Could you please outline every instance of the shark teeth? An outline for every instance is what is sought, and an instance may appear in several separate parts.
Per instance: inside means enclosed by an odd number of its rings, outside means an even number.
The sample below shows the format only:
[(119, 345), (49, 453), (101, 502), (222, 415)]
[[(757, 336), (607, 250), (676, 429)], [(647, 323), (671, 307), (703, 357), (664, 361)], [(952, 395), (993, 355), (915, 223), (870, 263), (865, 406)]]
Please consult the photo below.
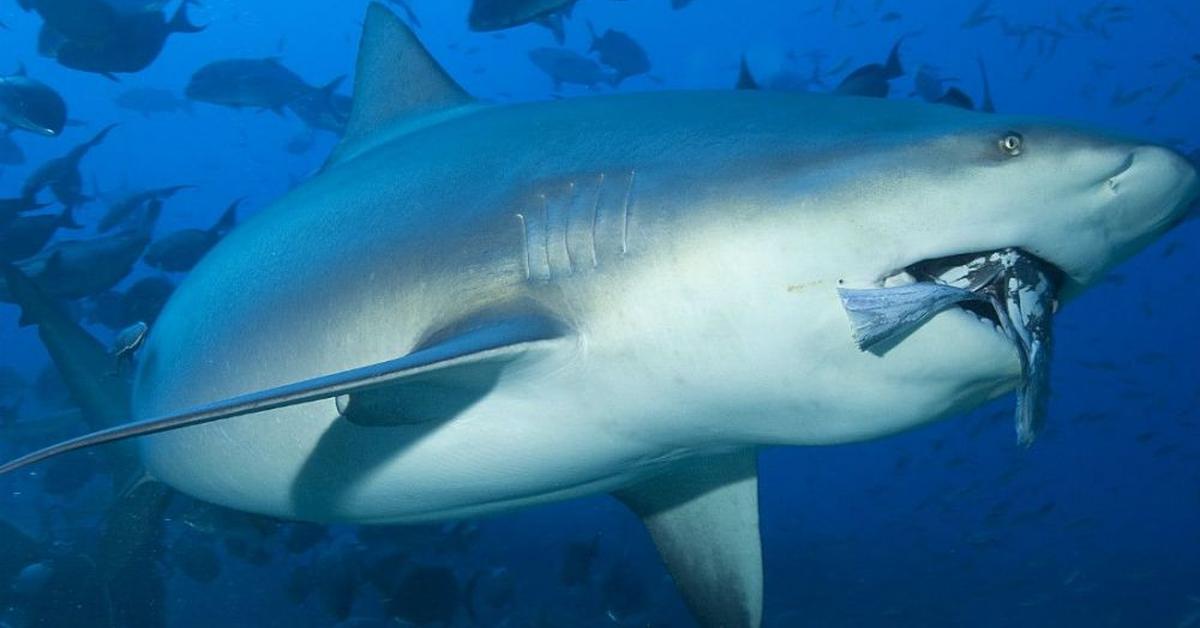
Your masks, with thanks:
[(883, 352), (944, 310), (957, 306), (975, 315), (980, 321), (1009, 339), (1017, 350), (1021, 363), (1022, 377), (1017, 389), (1016, 428), (1019, 443), (1026, 446), (1032, 443), (1044, 422), (1049, 391), (1049, 364), (1052, 347), (1051, 319), (1058, 309), (1056, 273), (1054, 267), (1019, 249), (1005, 249), (997, 251), (956, 256), (919, 262), (884, 279), (881, 287), (861, 289), (839, 288), (839, 296), (850, 321), (853, 338), (861, 350)]

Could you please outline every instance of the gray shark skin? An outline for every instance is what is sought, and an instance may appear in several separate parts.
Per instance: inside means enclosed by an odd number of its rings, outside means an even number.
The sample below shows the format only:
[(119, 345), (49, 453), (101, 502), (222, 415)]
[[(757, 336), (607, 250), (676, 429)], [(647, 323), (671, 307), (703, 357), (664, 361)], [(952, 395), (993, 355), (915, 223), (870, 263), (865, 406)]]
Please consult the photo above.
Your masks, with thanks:
[[(289, 518), (364, 523), (413, 522), (480, 515), (601, 492), (613, 492), (644, 520), (692, 611), (704, 626), (759, 626), (762, 612), (762, 558), (758, 532), (756, 450), (761, 445), (822, 445), (878, 438), (957, 414), (1014, 389), (1022, 377), (1020, 354), (1003, 332), (956, 307), (934, 315), (882, 355), (858, 350), (837, 290), (895, 285), (914, 264), (961, 254), (1017, 248), (1053, 265), (1064, 279), (1058, 297), (1066, 302), (1175, 223), (1200, 189), (1195, 169), (1171, 150), (1045, 120), (979, 114), (950, 107), (874, 99), (753, 91), (613, 95), (533, 104), (486, 106), (469, 99), (389, 11), (372, 4), (366, 22), (347, 137), (321, 173), (229, 234), (196, 266), (167, 303), (138, 357), (132, 423), (0, 466), (0, 473), (73, 448), (139, 435), (143, 459), (152, 476), (184, 492), (229, 507)], [(1004, 145), (1019, 132), (1020, 151)]]

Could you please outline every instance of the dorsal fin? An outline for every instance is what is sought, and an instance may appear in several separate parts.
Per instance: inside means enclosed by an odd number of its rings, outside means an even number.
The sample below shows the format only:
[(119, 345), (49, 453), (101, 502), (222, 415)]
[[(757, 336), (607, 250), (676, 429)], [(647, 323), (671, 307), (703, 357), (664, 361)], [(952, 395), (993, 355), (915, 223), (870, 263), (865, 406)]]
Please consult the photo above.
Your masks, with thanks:
[(352, 109), (344, 139), (345, 143), (355, 142), (404, 117), (471, 103), (474, 99), (447, 74), (412, 32), (397, 16), (377, 2), (372, 2), (368, 8), (357, 62)]

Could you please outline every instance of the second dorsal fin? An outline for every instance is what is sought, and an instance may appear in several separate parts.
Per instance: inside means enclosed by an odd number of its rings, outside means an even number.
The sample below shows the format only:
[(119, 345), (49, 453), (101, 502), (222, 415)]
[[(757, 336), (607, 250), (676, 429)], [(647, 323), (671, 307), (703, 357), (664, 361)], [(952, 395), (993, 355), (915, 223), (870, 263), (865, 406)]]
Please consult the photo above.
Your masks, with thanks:
[(392, 12), (377, 2), (372, 2), (367, 11), (357, 63), (352, 110), (343, 143), (356, 142), (405, 117), (471, 103), (474, 99), (446, 73), (407, 26)]

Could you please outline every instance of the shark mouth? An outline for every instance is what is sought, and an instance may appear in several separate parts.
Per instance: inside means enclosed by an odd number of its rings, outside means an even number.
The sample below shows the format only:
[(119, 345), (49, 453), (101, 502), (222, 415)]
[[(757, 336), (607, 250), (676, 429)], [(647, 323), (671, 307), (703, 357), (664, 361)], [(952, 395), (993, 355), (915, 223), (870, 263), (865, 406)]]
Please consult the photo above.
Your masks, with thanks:
[(1043, 424), (1049, 392), (1049, 364), (1052, 347), (1051, 319), (1058, 305), (1056, 296), (1062, 273), (1052, 265), (1020, 249), (1011, 248), (996, 251), (953, 256), (918, 262), (886, 279), (880, 288), (858, 289), (839, 288), (839, 295), (850, 320), (854, 340), (861, 350), (883, 352), (939, 313), (951, 308), (958, 308), (971, 313), (1006, 337), (1018, 351), (1022, 374), (1017, 390), (1016, 429), (1019, 443), (1026, 446), (1032, 443)]

